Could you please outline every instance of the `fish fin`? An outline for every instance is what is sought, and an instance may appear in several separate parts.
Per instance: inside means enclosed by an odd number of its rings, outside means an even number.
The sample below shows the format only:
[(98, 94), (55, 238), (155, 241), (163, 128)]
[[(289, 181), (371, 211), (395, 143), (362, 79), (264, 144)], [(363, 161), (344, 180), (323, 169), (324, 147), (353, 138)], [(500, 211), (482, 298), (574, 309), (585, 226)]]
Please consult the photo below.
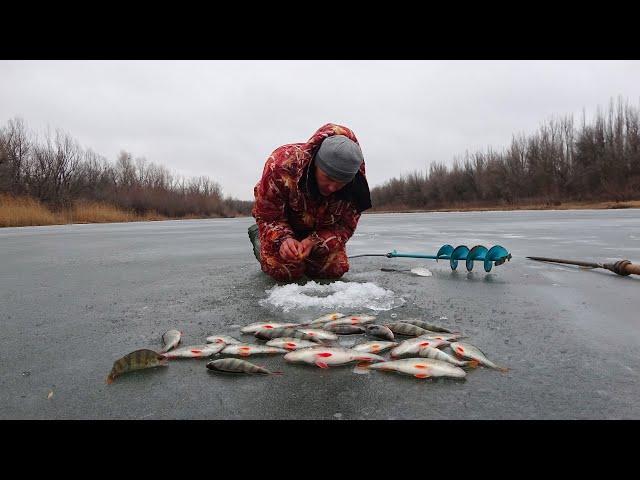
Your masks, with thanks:
[(271, 372), (271, 374), (276, 375), (280, 375), (280, 376), (284, 375), (284, 372), (280, 371), (273, 371), (275, 372)]
[(507, 367), (498, 367), (497, 369), (500, 371), (504, 373), (504, 372), (508, 372), (510, 369)]
[(314, 363), (320, 368), (325, 369), (329, 368), (329, 367), (326, 363), (319, 360), (318, 360)]
[(425, 379), (425, 378), (429, 378), (429, 375), (421, 373), (419, 373), (414, 375), (416, 378)]
[(108, 376), (106, 379), (106, 383), (108, 384), (112, 384), (113, 382), (113, 378), (112, 380), (111, 376)]
[(357, 364), (356, 367), (361, 368), (368, 369), (371, 365), (371, 363), (367, 362), (361, 362)]
[(354, 359), (362, 362), (369, 363), (373, 363), (373, 359), (370, 357), (358, 356), (360, 357), (354, 357)]
[(478, 367), (480, 364), (480, 362), (476, 360), (470, 360), (469, 362), (468, 360), (467, 366), (470, 368), (478, 368)]
[(201, 354), (202, 352), (202, 350), (196, 349), (192, 349), (191, 352), (195, 354)]

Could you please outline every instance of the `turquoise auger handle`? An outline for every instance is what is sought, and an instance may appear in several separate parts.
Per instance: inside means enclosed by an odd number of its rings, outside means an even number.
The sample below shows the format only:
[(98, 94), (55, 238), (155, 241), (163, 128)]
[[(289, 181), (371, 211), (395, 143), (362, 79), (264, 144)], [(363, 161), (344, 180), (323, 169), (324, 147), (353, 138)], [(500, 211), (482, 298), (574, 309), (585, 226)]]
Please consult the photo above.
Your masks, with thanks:
[(402, 257), (406, 258), (443, 259), (449, 259), (452, 270), (456, 270), (458, 264), (458, 260), (465, 260), (465, 266), (468, 271), (472, 271), (474, 261), (482, 261), (485, 272), (490, 272), (494, 264), (499, 266), (513, 257), (503, 246), (496, 245), (488, 249), (482, 245), (477, 245), (470, 249), (466, 245), (461, 245), (455, 248), (448, 244), (441, 247), (435, 256), (418, 253), (400, 253), (395, 250), (386, 254), (387, 258)]

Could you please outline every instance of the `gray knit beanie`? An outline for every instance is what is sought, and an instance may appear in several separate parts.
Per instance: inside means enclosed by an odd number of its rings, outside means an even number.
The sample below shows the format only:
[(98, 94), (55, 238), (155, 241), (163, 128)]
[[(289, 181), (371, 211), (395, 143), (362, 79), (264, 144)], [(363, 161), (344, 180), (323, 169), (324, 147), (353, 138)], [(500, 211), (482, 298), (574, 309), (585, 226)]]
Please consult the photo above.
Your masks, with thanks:
[(316, 165), (327, 175), (333, 179), (340, 182), (347, 183), (353, 179), (358, 171), (360, 166), (363, 161), (363, 155), (359, 145), (344, 135), (335, 135), (325, 139), (321, 144), (315, 156)]

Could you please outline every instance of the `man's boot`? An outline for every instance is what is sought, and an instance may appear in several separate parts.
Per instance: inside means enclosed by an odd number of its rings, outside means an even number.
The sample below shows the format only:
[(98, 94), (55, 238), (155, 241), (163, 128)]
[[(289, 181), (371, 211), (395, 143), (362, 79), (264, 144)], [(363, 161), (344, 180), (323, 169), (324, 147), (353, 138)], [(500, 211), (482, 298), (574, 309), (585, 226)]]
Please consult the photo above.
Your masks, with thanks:
[(248, 228), (248, 234), (251, 242), (253, 246), (253, 253), (256, 258), (260, 263), (260, 251), (259, 230), (257, 224), (254, 224)]

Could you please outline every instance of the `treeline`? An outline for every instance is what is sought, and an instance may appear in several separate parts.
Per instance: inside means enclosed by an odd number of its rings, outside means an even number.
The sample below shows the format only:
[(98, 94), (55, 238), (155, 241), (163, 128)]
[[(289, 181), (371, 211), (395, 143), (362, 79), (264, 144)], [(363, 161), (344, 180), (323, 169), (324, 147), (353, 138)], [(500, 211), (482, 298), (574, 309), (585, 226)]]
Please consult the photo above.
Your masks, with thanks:
[(90, 149), (82, 149), (70, 135), (62, 131), (48, 132), (42, 139), (30, 131), (22, 119), (12, 119), (0, 131), (0, 194), (38, 199), (55, 211), (69, 208), (75, 203), (84, 201), (105, 203), (141, 215), (153, 212), (163, 216), (174, 218), (189, 216), (199, 217), (249, 215), (253, 202), (224, 197), (220, 186), (208, 177), (184, 178), (173, 174), (166, 168), (141, 158), (133, 159), (130, 153), (122, 151), (114, 164)]
[(489, 148), (486, 152), (466, 153), (463, 158), (455, 158), (452, 167), (433, 162), (425, 172), (416, 171), (388, 181), (371, 191), (374, 208), (383, 210), (406, 209), (425, 209), (491, 205), (513, 205), (539, 203), (557, 205), (564, 201), (594, 201), (607, 200), (622, 201), (640, 198), (640, 110), (619, 99), (615, 107), (612, 99), (606, 113), (599, 108), (593, 121), (588, 125), (583, 114), (581, 124), (576, 126), (572, 115), (547, 121), (535, 134), (514, 136), (509, 147), (499, 152)]

